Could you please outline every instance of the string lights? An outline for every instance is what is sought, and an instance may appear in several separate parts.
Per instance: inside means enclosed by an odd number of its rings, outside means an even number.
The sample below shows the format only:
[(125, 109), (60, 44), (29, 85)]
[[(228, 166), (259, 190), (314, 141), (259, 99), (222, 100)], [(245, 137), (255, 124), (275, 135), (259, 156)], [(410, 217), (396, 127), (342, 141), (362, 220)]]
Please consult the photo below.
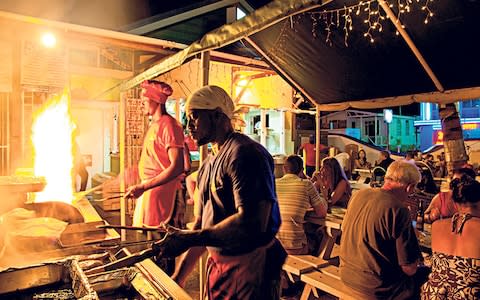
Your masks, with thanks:
[[(366, 29), (363, 35), (369, 42), (374, 43), (376, 34), (382, 32), (384, 23), (388, 17), (378, 2), (381, 1), (385, 2), (392, 10), (396, 10), (396, 18), (395, 22), (400, 23), (401, 27), (405, 28), (402, 22), (402, 16), (415, 10), (415, 7), (420, 7), (421, 11), (424, 11), (425, 15), (424, 23), (428, 24), (430, 20), (434, 15), (431, 8), (431, 3), (435, 0), (396, 0), (396, 5), (386, 0), (371, 0), (367, 1), (361, 1), (357, 4), (350, 6), (345, 6), (342, 8), (330, 10), (325, 10), (317, 12), (308, 12), (312, 22), (312, 34), (314, 38), (318, 37), (317, 31), (319, 24), (323, 24), (326, 34), (325, 42), (332, 46), (332, 35), (335, 27), (343, 31), (344, 35), (344, 43), (348, 48), (348, 39), (350, 34), (354, 28), (354, 19), (361, 19)], [(395, 35), (399, 35), (398, 30)], [(293, 27), (293, 21), (290, 26)]]

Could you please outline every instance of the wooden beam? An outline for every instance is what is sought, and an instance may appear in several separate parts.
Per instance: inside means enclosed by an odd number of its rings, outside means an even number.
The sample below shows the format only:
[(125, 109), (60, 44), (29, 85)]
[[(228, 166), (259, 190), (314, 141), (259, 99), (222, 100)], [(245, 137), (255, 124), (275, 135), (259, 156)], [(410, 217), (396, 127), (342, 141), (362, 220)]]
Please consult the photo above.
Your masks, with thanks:
[(380, 98), (368, 100), (350, 101), (344, 101), (340, 103), (318, 104), (318, 105), (322, 111), (339, 111), (347, 109), (351, 107), (359, 109), (365, 109), (380, 108), (400, 106), (406, 105), (414, 103), (428, 102), (440, 104), (453, 103), (459, 101), (469, 100), (477, 98), (480, 98), (480, 87), (471, 87), (473, 88), (468, 88), (449, 90), (441, 92), (436, 91), (432, 92), (390, 97)]
[(76, 32), (68, 32), (65, 37), (70, 45), (95, 45), (95, 46), (108, 44), (108, 45), (127, 48), (137, 50), (146, 51), (152, 53), (156, 53), (163, 54), (166, 56), (175, 53), (175, 51), (167, 50), (168, 49), (179, 49), (177, 48), (172, 48), (161, 46), (157, 46), (148, 44), (144, 44), (130, 41), (104, 37), (98, 36), (94, 36)]
[(383, 0), (379, 0), (378, 3), (386, 13), (389, 18), (407, 44), (430, 78), (432, 80), (438, 91), (443, 92), (444, 88), (420, 52), (408, 34), (402, 26), (403, 26), (399, 19), (395, 15), (390, 8), (388, 3)]
[(134, 69), (137, 70), (142, 70), (153, 65), (157, 62), (161, 60), (161, 59), (165, 57), (162, 55), (155, 55), (154, 57), (150, 58), (145, 61), (134, 66)]
[(265, 68), (271, 68), (268, 64), (263, 61), (237, 55), (222, 52), (216, 51), (211, 51), (211, 57), (212, 61), (217, 61), (215, 60), (222, 59), (228, 61), (234, 64), (256, 67), (264, 69)]
[(175, 49), (182, 49), (186, 48), (186, 45), (174, 42), (161, 40), (142, 36), (134, 35), (126, 33), (115, 31), (67, 23), (38, 18), (11, 13), (3, 11), (0, 11), (0, 19), (17, 21), (32, 25), (39, 29), (42, 26), (54, 29), (59, 29), (69, 34), (74, 32), (88, 35), (91, 37), (95, 36), (110, 39), (115, 39), (121, 41), (127, 41), (135, 43)]

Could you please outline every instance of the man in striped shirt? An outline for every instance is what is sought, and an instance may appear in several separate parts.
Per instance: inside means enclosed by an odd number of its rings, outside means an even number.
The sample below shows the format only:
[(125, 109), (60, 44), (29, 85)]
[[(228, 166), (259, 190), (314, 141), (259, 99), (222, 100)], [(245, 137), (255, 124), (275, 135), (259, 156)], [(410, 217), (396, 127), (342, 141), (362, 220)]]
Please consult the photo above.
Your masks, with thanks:
[(327, 203), (319, 194), (312, 183), (307, 179), (303, 179), (298, 176), (303, 172), (303, 160), (297, 155), (289, 155), (285, 161), (284, 168), (285, 176), (276, 180), (276, 189), (282, 222), (277, 237), (281, 242), (285, 249), (290, 254), (307, 254), (308, 250), (307, 238), (302, 225), (307, 210), (313, 207), (316, 214), (320, 217), (326, 216), (327, 210)]

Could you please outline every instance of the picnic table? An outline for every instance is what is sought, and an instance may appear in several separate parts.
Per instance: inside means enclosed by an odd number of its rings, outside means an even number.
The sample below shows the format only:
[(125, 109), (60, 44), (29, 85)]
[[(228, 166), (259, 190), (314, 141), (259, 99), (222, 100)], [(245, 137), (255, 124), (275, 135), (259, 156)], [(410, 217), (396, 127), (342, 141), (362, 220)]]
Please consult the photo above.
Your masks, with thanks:
[(324, 237), (326, 240), (325, 246), (321, 250), (320, 257), (326, 260), (330, 259), (332, 251), (336, 241), (340, 237), (341, 233), (341, 226), (346, 210), (345, 208), (336, 207), (332, 207), (331, 212), (332, 213), (328, 213), (326, 217), (320, 217), (316, 216), (313, 210), (307, 211), (305, 218), (305, 221), (314, 224), (319, 225), (324, 227), (327, 234), (328, 235)]

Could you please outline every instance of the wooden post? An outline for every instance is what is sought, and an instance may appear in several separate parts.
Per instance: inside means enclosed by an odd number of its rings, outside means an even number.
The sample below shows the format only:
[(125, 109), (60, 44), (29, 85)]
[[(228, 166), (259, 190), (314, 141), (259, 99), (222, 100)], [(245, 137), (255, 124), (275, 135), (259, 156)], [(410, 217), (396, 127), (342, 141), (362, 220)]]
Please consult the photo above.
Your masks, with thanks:
[(318, 105), (316, 105), (316, 112), (315, 116), (316, 124), (316, 139), (315, 152), (316, 150), (315, 157), (315, 170), (318, 171), (319, 171), (320, 167), (320, 142), (321, 128), (320, 109)]
[[(120, 107), (118, 119), (119, 123), (119, 128), (120, 147), (119, 152), (120, 184), (120, 191), (124, 196), (126, 187), (125, 184), (125, 166), (126, 162), (125, 158), (126, 154), (125, 152), (126, 142), (126, 112), (125, 108), (126, 104), (126, 92), (124, 91), (120, 93)], [(126, 201), (125, 197), (120, 197), (120, 222), (121, 226), (126, 226)], [(121, 241), (126, 241), (126, 230), (121, 228)]]
[(454, 103), (449, 103), (451, 104), (440, 105), (439, 112), (441, 120), (441, 124), (443, 133), (443, 141), (445, 153), (445, 158), (447, 165), (448, 176), (451, 177), (453, 174), (453, 170), (458, 168), (465, 164), (468, 160), (468, 158), (465, 147), (462, 129), (459, 116)]
[[(210, 52), (202, 52), (201, 57), (201, 87), (205, 86), (209, 84), (209, 76), (210, 56)], [(198, 263), (199, 265), (199, 296), (202, 300), (205, 293), (206, 273), (206, 254), (203, 254), (199, 259)], [(199, 148), (200, 152), (200, 158), (199, 167), (204, 161), (208, 154), (208, 150), (207, 145), (204, 145)]]
[[(200, 86), (202, 87), (208, 85), (209, 83), (209, 74), (210, 56), (210, 52), (206, 51), (208, 52), (202, 52), (201, 57), (201, 82)], [(200, 160), (199, 164), (201, 165), (207, 156), (208, 154), (208, 149), (207, 145), (204, 145), (199, 147), (200, 156)], [(201, 292), (203, 288), (201, 286)]]

